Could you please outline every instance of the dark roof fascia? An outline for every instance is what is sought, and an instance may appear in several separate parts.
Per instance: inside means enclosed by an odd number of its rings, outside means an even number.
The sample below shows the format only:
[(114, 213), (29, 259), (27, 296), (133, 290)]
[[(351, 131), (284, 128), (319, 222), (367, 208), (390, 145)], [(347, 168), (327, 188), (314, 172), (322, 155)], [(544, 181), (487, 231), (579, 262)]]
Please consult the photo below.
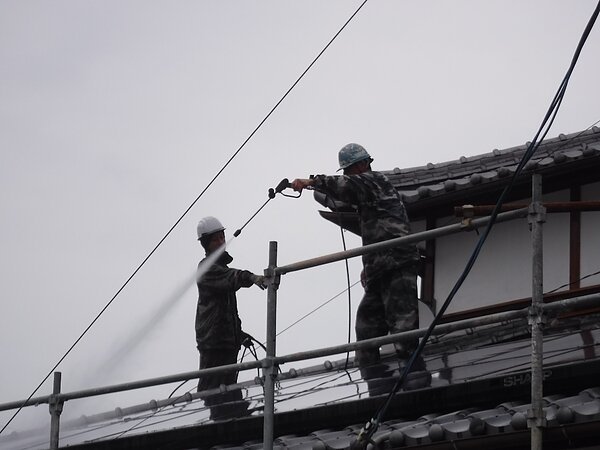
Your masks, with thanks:
[[(433, 388), (398, 393), (391, 401), (384, 421), (391, 418), (414, 419), (431, 413), (442, 414), (469, 408), (492, 408), (502, 403), (530, 398), (529, 371), (522, 372)], [(112, 440), (69, 446), (70, 450), (123, 450), (160, 449), (181, 450), (191, 448), (202, 450), (218, 445), (238, 445), (250, 441), (262, 442), (263, 417), (248, 417), (239, 419), (136, 435)], [(381, 396), (279, 413), (275, 415), (275, 436), (308, 434), (321, 429), (341, 429), (351, 424), (366, 423), (382, 404), (386, 396)], [(572, 395), (582, 390), (598, 384), (598, 374), (600, 370), (600, 359), (545, 368), (544, 396), (556, 394)]]

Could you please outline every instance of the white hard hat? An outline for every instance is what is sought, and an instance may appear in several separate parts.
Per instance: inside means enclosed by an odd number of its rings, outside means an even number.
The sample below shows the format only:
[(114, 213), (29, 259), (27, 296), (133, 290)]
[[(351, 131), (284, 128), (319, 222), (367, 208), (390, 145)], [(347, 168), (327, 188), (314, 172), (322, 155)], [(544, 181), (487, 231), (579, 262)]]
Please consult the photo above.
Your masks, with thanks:
[(217, 232), (225, 230), (225, 229), (221, 223), (217, 218), (210, 216), (202, 218), (199, 222), (197, 226), (197, 234), (199, 239)]

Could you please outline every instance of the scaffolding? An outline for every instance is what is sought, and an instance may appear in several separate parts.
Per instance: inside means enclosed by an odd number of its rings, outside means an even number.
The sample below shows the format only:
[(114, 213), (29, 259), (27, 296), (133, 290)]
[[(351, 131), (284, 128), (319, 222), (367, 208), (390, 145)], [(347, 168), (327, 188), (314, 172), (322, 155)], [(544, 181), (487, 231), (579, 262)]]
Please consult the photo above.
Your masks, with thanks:
[[(48, 403), (51, 417), (50, 436), (50, 449), (59, 449), (60, 418), (65, 402), (72, 400), (190, 380), (209, 374), (256, 369), (262, 369), (261, 382), (264, 388), (263, 449), (272, 450), (274, 437), (275, 391), (276, 382), (282, 378), (278, 373), (279, 366), (286, 363), (345, 353), (363, 348), (371, 348), (393, 343), (422, 338), (429, 330), (419, 329), (346, 344), (278, 356), (276, 352), (277, 292), (282, 275), (351, 258), (401, 245), (412, 244), (479, 228), (488, 225), (491, 217), (482, 217), (398, 238), (281, 266), (277, 266), (277, 242), (270, 242), (268, 266), (264, 271), (267, 283), (266, 356), (260, 360), (205, 369), (156, 378), (71, 392), (61, 393), (61, 372), (54, 373), (53, 394), (14, 402), (0, 404), (0, 412)], [(541, 201), (541, 177), (534, 174), (532, 180), (532, 199), (529, 206), (497, 214), (496, 222), (527, 218), (531, 232), (532, 260), (532, 296), (531, 305), (524, 309), (493, 314), (439, 325), (435, 327), (435, 336), (459, 330), (463, 330), (520, 319), (527, 318), (531, 329), (531, 408), (528, 414), (528, 425), (531, 431), (531, 449), (542, 449), (542, 434), (545, 423), (542, 399), (543, 393), (543, 328), (547, 317), (597, 306), (600, 299), (600, 293), (576, 297), (548, 304), (543, 304), (543, 226), (546, 210)], [(189, 402), (214, 391), (210, 390), (152, 402), (116, 412), (122, 415), (174, 405), (180, 402)], [(104, 414), (94, 418), (98, 420), (106, 420), (108, 416)]]

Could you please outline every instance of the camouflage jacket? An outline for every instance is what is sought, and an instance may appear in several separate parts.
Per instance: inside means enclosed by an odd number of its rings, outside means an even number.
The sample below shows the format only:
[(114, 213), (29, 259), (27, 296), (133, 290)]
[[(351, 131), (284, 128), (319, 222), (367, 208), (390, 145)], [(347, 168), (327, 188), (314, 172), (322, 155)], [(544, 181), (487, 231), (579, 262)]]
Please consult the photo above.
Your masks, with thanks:
[[(351, 204), (357, 209), (359, 215), (362, 241), (363, 245), (370, 244), (408, 235), (410, 231), (410, 223), (403, 203), (399, 194), (385, 175), (375, 171), (369, 171), (361, 174), (336, 176), (316, 175), (314, 188), (320, 191), (336, 200)], [(405, 245), (380, 252), (362, 255), (367, 283), (387, 272), (410, 265), (416, 265), (418, 261), (418, 252), (415, 245)]]
[(234, 260), (226, 251), (217, 261), (197, 282), (199, 295), (195, 323), (197, 347), (201, 351), (205, 349), (239, 349), (242, 341), (241, 321), (238, 314), (236, 291), (243, 287), (249, 287), (253, 285), (253, 274), (246, 270), (241, 270), (227, 267)]

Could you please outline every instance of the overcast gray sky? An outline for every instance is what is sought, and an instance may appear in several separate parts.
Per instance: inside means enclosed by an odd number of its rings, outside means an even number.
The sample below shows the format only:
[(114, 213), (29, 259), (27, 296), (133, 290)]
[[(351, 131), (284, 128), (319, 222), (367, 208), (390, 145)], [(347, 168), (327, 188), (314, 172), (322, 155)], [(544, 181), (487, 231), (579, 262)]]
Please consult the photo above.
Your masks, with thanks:
[[(0, 336), (0, 403), (26, 398), (306, 67), (362, 2), (345, 0), (265, 1), (43, 1), (1, 0), (0, 5), (0, 203)], [(197, 221), (204, 215), (216, 215), (227, 225), (227, 238), (250, 218), (280, 179), (336, 172), (338, 148), (351, 141), (363, 144), (375, 158), (374, 169), (413, 167), (520, 145), (532, 139), (567, 69), (582, 32), (597, 2), (590, 0), (495, 0), (427, 1), (371, 0), (211, 187), (60, 367), (65, 391), (196, 370), (198, 361), (194, 337), (195, 287), (179, 295), (203, 254), (194, 234)], [(310, 192), (296, 200), (277, 196), (230, 245), (233, 265), (260, 273), (267, 265), (269, 240), (278, 241), (280, 265), (342, 249), (340, 230), (320, 218)], [(583, 52), (550, 136), (582, 130), (599, 120), (600, 30), (595, 27)], [(284, 276), (279, 294), (278, 329), (282, 329), (344, 289), (346, 276), (342, 262), (328, 267)], [(282, 354), (346, 342), (348, 301), (344, 295), (280, 336), (277, 353)], [(245, 330), (264, 340), (266, 293), (248, 288), (237, 295)], [(135, 393), (95, 401), (92, 408), (121, 406), (170, 394), (170, 386), (151, 394)], [(29, 411), (11, 424), (10, 430), (28, 426)], [(351, 279), (357, 280), (361, 264), (351, 262)], [(353, 315), (362, 290), (352, 289)], [(359, 246), (359, 239), (346, 233), (348, 246)], [(49, 418), (45, 405), (37, 412), (44, 421)], [(37, 394), (50, 393), (51, 378)], [(72, 406), (89, 414), (86, 405)], [(9, 417), (0, 413), (0, 426)]]

